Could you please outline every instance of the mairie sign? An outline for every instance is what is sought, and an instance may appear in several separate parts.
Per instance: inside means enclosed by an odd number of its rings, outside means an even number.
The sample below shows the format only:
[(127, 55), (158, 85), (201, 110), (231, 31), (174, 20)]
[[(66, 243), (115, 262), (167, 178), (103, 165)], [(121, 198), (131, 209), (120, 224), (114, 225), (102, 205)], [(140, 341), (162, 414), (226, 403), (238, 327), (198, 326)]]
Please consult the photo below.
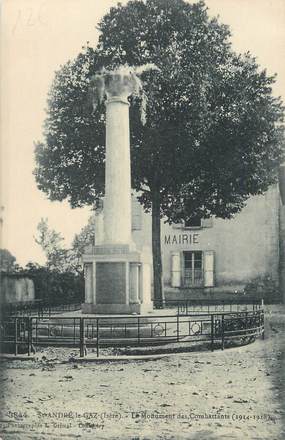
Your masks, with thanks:
[(167, 245), (185, 245), (190, 244), (188, 245), (194, 244), (198, 244), (199, 242), (199, 234), (197, 233), (187, 233), (183, 234), (178, 234), (170, 235), (172, 234), (166, 235), (164, 237), (164, 244)]

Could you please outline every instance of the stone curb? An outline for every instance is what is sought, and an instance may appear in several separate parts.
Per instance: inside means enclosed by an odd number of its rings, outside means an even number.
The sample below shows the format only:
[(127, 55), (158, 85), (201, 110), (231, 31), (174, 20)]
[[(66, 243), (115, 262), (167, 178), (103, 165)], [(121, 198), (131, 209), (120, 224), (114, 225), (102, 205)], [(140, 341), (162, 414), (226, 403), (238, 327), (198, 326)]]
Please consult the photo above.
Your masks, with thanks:
[(3, 360), (35, 360), (35, 355), (30, 355), (30, 356), (23, 354), (20, 355), (8, 354), (1, 353), (0, 356), (0, 361)]
[(162, 353), (164, 354), (142, 355), (131, 355), (109, 356), (87, 356), (80, 358), (74, 358), (68, 362), (84, 363), (85, 362), (98, 362), (119, 361), (144, 360), (154, 360), (164, 358), (178, 353)]

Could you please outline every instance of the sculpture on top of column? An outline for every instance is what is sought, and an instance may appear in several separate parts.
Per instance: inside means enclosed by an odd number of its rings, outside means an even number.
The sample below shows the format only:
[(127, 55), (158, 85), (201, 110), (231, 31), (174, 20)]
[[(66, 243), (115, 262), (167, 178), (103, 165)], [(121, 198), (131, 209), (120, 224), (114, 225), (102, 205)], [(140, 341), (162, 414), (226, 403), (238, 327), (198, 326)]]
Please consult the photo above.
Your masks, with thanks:
[(143, 73), (150, 70), (159, 70), (158, 67), (153, 64), (146, 64), (142, 66), (131, 67), (126, 65), (122, 65), (111, 71), (104, 68), (92, 77), (90, 83), (90, 87), (93, 109), (95, 110), (98, 104), (104, 100), (105, 94), (108, 98), (116, 96), (120, 96), (126, 99), (131, 95), (137, 96), (141, 98), (141, 121), (144, 126), (146, 122), (146, 96), (144, 92), (143, 84), (139, 76)]

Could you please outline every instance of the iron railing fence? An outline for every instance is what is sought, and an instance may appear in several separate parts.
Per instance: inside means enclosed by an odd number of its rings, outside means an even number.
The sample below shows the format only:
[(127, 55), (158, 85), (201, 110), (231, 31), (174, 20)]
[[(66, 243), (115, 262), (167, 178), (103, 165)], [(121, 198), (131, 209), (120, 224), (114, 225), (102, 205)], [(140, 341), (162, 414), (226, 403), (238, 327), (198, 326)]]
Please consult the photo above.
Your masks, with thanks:
[(170, 308), (177, 308), (177, 315), (186, 315), (196, 313), (206, 313), (239, 312), (255, 311), (263, 309), (264, 305), (263, 299), (245, 298), (238, 298), (230, 300), (228, 299), (223, 300), (210, 298), (208, 299), (197, 299), (175, 300), (168, 300), (164, 302), (164, 306)]
[[(175, 300), (166, 300), (163, 304), (164, 308), (177, 308), (177, 315), (186, 315), (196, 313), (234, 312), (260, 310), (263, 306), (263, 300), (260, 300), (252, 298), (238, 298), (231, 300), (222, 300), (209, 298), (211, 299), (197, 299)], [(66, 302), (52, 303), (41, 300), (35, 300), (26, 302), (6, 303), (1, 305), (1, 311), (3, 316), (36, 316), (40, 317), (80, 310), (82, 305), (81, 302)]]
[(236, 339), (244, 339), (245, 342), (255, 338), (260, 335), (264, 337), (264, 316), (263, 309), (253, 311), (184, 315), (139, 316), (101, 317), (61, 317), (57, 316), (49, 317), (9, 317), (1, 323), (0, 332), (0, 340), (4, 353), (7, 348), (18, 354), (19, 349), (30, 354), (34, 346), (63, 346), (78, 347), (80, 351), (80, 357), (84, 356), (88, 348), (95, 348), (98, 357), (101, 347), (117, 347), (146, 346), (173, 344), (188, 343), (198, 342), (209, 343), (212, 351), (218, 344), (223, 350), (226, 342)]
[(25, 317), (37, 315), (38, 317), (42, 317), (46, 315), (50, 316), (54, 314), (73, 311), (80, 310), (82, 303), (76, 302), (67, 302), (51, 303), (40, 300), (36, 300), (32, 301), (21, 302), (11, 303), (6, 303), (1, 305), (1, 313), (3, 317), (14, 316)]

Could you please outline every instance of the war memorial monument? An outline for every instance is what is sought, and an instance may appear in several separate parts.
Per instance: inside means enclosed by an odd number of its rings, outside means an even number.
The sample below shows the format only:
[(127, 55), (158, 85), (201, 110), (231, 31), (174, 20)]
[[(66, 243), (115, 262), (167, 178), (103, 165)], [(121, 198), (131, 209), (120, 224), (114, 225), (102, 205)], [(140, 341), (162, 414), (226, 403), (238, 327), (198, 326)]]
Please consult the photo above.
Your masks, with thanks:
[(129, 108), (128, 97), (133, 93), (139, 80), (135, 73), (129, 68), (121, 68), (111, 72), (105, 71), (95, 76), (94, 80), (95, 88), (94, 93), (103, 100), (104, 91), (107, 97), (105, 102), (106, 108), (106, 151), (104, 211), (97, 216), (96, 244), (90, 252), (83, 255), (83, 259), (85, 274), (85, 302), (82, 307), (83, 313), (115, 314), (141, 314), (152, 310), (151, 293), (151, 253), (147, 248), (139, 252), (132, 240), (131, 231), (131, 172), (130, 149)]

